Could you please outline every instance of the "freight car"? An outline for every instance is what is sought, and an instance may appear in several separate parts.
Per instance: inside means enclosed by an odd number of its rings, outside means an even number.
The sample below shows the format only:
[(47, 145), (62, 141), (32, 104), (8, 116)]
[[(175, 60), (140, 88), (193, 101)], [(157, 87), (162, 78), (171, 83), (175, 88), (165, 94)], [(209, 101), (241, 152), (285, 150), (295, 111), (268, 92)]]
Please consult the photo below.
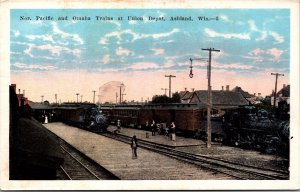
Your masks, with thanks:
[(55, 108), (55, 112), (56, 114), (62, 122), (82, 128), (95, 132), (106, 132), (108, 126), (107, 119), (102, 113), (101, 109), (96, 105), (94, 104), (72, 103), (65, 103)]
[(143, 129), (146, 129), (146, 122), (151, 123), (153, 119), (157, 124), (161, 124), (162, 126), (166, 126), (171, 124), (171, 122), (174, 122), (176, 126), (176, 130), (177, 134), (182, 133), (186, 135), (192, 135), (196, 133), (202, 122), (206, 112), (206, 106), (199, 104), (186, 104), (176, 103), (174, 104), (163, 104), (131, 105), (111, 105), (101, 106), (102, 111), (106, 116), (111, 124), (116, 124), (117, 121), (120, 120), (123, 127), (131, 127)]

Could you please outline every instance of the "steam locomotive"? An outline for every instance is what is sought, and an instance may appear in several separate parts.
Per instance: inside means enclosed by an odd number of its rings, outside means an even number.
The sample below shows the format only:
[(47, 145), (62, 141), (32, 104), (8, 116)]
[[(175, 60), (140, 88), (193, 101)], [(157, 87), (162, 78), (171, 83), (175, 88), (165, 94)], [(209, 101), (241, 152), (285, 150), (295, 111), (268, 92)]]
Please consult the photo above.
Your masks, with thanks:
[(64, 122), (64, 123), (76, 126), (94, 132), (106, 132), (108, 126), (107, 119), (102, 113), (101, 109), (96, 105), (95, 104), (83, 103), (65, 103), (55, 108), (55, 112), (57, 117), (58, 116), (60, 121)]
[(253, 149), (262, 149), (267, 150), (271, 153), (274, 152), (278, 153), (287, 154), (289, 150), (289, 119), (284, 121), (275, 118), (269, 115), (267, 111), (263, 109), (257, 109), (253, 106), (246, 106), (235, 109), (226, 111), (225, 115), (222, 118), (222, 128), (224, 131), (226, 139), (225, 138), (224, 142), (230, 145), (236, 146), (247, 147)]

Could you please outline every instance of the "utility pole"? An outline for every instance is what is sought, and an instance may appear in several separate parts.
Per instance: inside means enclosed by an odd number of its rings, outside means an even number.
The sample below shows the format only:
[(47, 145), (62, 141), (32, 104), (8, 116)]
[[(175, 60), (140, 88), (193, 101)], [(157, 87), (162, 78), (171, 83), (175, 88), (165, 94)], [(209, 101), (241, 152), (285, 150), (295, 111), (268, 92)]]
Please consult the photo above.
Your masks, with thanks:
[(120, 86), (117, 86), (120, 88), (120, 92), (119, 97), (120, 95), (119, 101), (120, 105), (122, 101), (122, 87), (124, 86), (123, 82)]
[(169, 96), (171, 99), (171, 78), (176, 78), (176, 76), (170, 75), (165, 75), (165, 77), (169, 77)]
[(93, 91), (93, 102), (95, 105), (95, 92), (97, 91), (93, 90), (92, 93)]
[(117, 105), (118, 97), (118, 93), (116, 91), (116, 103)]
[(101, 103), (100, 98), (100, 94), (96, 96), (98, 96), (98, 103), (100, 104)]
[(120, 97), (119, 99), (120, 101), (120, 105), (122, 101), (121, 102), (122, 98), (122, 88), (121, 90), (122, 86), (120, 86), (120, 95), (119, 93)]
[[(41, 99), (41, 103), (43, 103), (43, 98), (44, 96), (42, 94)], [(19, 90), (20, 90), (20, 89), (19, 88)]]
[(207, 136), (208, 134), (207, 143), (207, 148), (210, 148), (211, 146), (211, 113), (212, 103), (211, 86), (211, 52), (220, 52), (220, 50), (217, 50), (213, 48), (206, 48), (208, 49), (203, 49), (201, 50), (208, 51), (209, 51), (208, 72), (207, 74), (208, 82), (208, 99), (207, 116)]
[(124, 95), (127, 95), (124, 93), (122, 93), (122, 97), (121, 101), (123, 102)]
[(57, 94), (55, 94), (55, 95), (56, 105), (57, 103)]
[[(220, 50), (217, 50), (213, 48), (206, 48), (208, 49), (203, 49), (201, 50), (208, 51), (209, 51), (208, 65), (207, 70), (208, 87), (208, 91), (207, 104), (208, 102), (207, 109), (207, 144), (207, 148), (210, 148), (211, 146), (211, 112), (212, 104), (211, 87), (211, 53), (212, 51), (216, 52), (220, 52)], [(193, 69), (192, 62), (194, 60), (198, 60), (207, 61), (207, 58), (196, 58), (194, 59), (190, 58), (191, 63), (190, 68), (190, 72), (189, 77), (192, 78), (193, 78), (193, 72), (192, 67)]]
[(77, 102), (78, 104), (78, 99), (79, 93), (76, 93), (77, 97)]
[(277, 95), (277, 84), (278, 76), (284, 76), (284, 74), (275, 73), (271, 73), (271, 75), (275, 75), (276, 76), (275, 85), (274, 99), (273, 103), (274, 107), (275, 110), (276, 107), (276, 101), (277, 97), (276, 99)]
[(166, 88), (162, 88), (160, 89), (165, 91), (164, 95), (166, 95), (166, 91), (169, 89)]

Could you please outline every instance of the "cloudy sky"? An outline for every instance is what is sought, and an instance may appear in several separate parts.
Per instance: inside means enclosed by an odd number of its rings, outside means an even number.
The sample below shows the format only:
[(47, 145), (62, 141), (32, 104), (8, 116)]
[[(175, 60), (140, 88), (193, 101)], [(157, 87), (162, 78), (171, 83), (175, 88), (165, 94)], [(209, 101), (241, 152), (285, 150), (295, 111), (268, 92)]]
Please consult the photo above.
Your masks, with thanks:
[[(25, 10), (11, 10), (11, 31), (10, 35), (11, 65), (11, 83), (16, 83), (18, 88), (26, 90), (26, 95), (32, 101), (41, 101), (41, 96), (53, 103), (55, 93), (63, 101), (76, 101), (76, 92), (83, 96), (83, 100), (93, 101), (93, 90), (99, 90), (100, 86), (111, 81), (122, 81), (125, 85), (125, 100), (146, 100), (156, 94), (164, 94), (163, 88), (168, 88), (168, 79), (164, 76), (171, 74), (176, 76), (172, 81), (172, 92), (186, 89), (207, 89), (206, 73), (207, 61), (194, 61), (194, 78), (189, 78), (189, 72), (190, 58), (207, 58), (209, 53), (200, 49), (205, 48), (214, 48), (222, 51), (212, 54), (212, 90), (219, 90), (223, 86), (228, 85), (232, 88), (239, 86), (251, 93), (270, 94), (274, 88), (275, 77), (269, 74), (273, 72), (282, 73), (286, 76), (279, 78), (278, 89), (284, 84), (289, 84), (290, 54), (290, 13), (288, 9), (201, 9), (128, 9), (60, 10)], [(193, 21), (175, 21), (170, 19), (177, 16), (190, 17)], [(36, 20), (36, 16), (51, 16), (54, 20)], [(112, 18), (114, 20), (97, 20), (95, 16)], [(161, 21), (150, 21), (149, 16), (164, 19)], [(128, 16), (143, 18), (143, 20), (128, 20)], [(212, 20), (204, 20), (200, 21), (198, 17), (206, 17)], [(68, 18), (68, 20), (58, 20), (59, 16)], [(87, 16), (91, 20), (77, 20)], [(21, 19), (30, 17), (31, 20)]]

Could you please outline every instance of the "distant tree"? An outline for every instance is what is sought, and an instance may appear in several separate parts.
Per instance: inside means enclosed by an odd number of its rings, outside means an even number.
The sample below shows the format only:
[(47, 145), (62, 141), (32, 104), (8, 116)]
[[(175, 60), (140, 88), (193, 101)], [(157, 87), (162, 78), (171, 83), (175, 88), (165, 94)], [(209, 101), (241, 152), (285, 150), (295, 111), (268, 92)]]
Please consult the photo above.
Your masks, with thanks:
[(179, 94), (180, 93), (176, 92), (172, 95), (171, 102), (174, 103), (181, 103), (181, 99)]
[(156, 95), (152, 97), (152, 99), (151, 103), (156, 104), (161, 104), (170, 103), (170, 98), (165, 95)]
[(169, 99), (169, 97), (165, 95), (156, 95), (152, 97), (152, 99), (151, 103), (155, 104), (159, 104), (174, 103), (180, 103), (181, 101), (180, 97), (178, 92), (177, 92), (173, 94), (171, 99), (170, 97)]

